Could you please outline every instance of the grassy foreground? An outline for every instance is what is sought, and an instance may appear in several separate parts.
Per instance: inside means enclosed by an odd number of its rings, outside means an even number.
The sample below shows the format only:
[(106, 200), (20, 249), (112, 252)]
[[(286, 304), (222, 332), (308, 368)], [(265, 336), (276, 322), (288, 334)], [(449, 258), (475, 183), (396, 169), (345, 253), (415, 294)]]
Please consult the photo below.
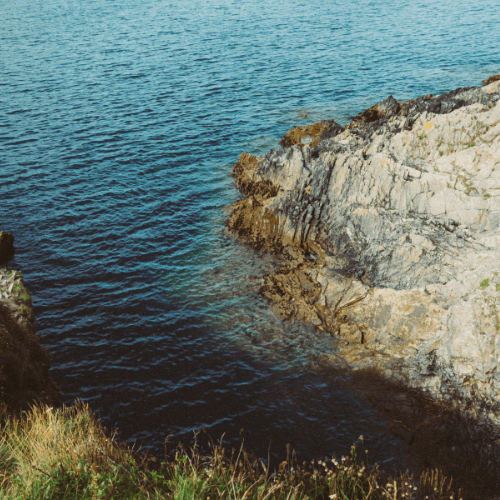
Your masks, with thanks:
[(278, 470), (272, 471), (261, 461), (245, 452), (243, 448), (228, 456), (220, 443), (213, 444), (210, 456), (199, 455), (196, 442), (189, 452), (178, 446), (175, 457), (159, 462), (153, 457), (133, 450), (104, 428), (85, 403), (77, 402), (74, 406), (55, 409), (41, 405), (35, 406), (20, 418), (9, 416), (3, 409), (0, 445), (0, 499), (175, 499), (226, 500), (249, 499), (260, 500), (337, 499), (344, 500), (407, 499), (458, 500), (462, 497), (451, 489), (451, 483), (437, 471), (426, 472), (416, 481), (408, 472), (395, 477), (381, 472), (377, 466), (367, 468), (360, 446), (352, 446), (350, 457), (332, 458), (314, 462), (298, 464), (294, 453), (288, 453), (288, 459), (280, 464)]

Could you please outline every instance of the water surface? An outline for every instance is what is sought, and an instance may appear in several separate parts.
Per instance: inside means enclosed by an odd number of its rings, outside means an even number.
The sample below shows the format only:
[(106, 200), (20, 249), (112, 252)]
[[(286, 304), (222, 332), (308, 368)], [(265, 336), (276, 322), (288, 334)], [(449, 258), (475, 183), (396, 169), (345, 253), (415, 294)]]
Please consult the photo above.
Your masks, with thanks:
[(319, 368), (325, 355), (335, 360), (335, 344), (306, 325), (283, 322), (257, 294), (259, 277), (276, 262), (242, 245), (223, 231), (229, 205), (240, 197), (229, 174), (241, 151), (259, 154), (278, 146), (279, 139), (290, 127), (332, 117), (344, 125), (351, 116), (392, 94), (398, 100), (480, 84), (480, 80), (500, 71), (499, 14), (497, 1), (484, 0), (456, 3), (450, 0), (424, 2), (367, 0), (348, 2), (325, 0), (267, 2), (256, 0), (112, 1), (0, 0), (0, 228), (15, 234), (17, 255), (12, 265), (25, 273), (25, 281), (33, 294), (39, 334), (53, 356), (53, 373), (62, 381), (62, 402), (70, 404), (76, 396), (89, 402), (108, 426), (118, 426), (123, 438), (148, 442), (160, 453), (166, 436), (187, 440), (203, 424), (216, 439), (225, 432), (225, 441), (237, 446), (241, 427), (248, 447), (266, 457), (270, 440), (274, 455), (282, 454), (288, 441), (305, 459), (345, 453), (361, 433), (374, 461), (406, 467), (408, 451), (365, 400), (348, 390), (337, 377), (321, 375)]

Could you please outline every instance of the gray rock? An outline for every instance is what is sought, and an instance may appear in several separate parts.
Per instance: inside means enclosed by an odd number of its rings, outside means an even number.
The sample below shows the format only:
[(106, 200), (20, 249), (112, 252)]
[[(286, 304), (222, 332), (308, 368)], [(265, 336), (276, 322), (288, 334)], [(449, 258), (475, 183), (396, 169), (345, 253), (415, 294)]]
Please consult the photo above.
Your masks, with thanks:
[(467, 403), (468, 411), (479, 414), (477, 400), (492, 406), (481, 418), (500, 425), (500, 307), (500, 80), (481, 88), (458, 89), (446, 95), (424, 97), (398, 104), (392, 96), (361, 114), (341, 130), (333, 126), (332, 137), (322, 136), (317, 144), (294, 144), (258, 158), (243, 154), (234, 169), (236, 180), (246, 197), (234, 204), (228, 227), (256, 247), (284, 255), (283, 268), (265, 277), (262, 292), (284, 316), (295, 315), (315, 324), (319, 330), (343, 340), (341, 353), (353, 369), (374, 368), (442, 401), (460, 400)]

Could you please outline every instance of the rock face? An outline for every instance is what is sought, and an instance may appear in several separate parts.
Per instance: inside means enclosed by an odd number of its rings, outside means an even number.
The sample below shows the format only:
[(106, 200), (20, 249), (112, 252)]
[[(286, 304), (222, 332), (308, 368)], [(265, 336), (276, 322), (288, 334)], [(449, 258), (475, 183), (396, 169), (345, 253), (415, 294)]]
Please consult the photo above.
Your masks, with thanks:
[[(430, 95), (399, 104), (392, 96), (362, 113), (344, 128), (330, 121), (289, 132), (282, 141), (284, 149), (271, 151), (259, 158), (243, 153), (232, 171), (244, 198), (233, 205), (228, 227), (253, 246), (283, 255), (283, 267), (264, 277), (262, 292), (283, 315), (301, 317), (329, 335), (338, 337), (342, 355), (353, 369), (374, 369), (443, 401), (461, 399), (471, 407), (488, 405), (488, 420), (500, 423), (500, 80), (495, 80), (483, 87), (459, 89), (439, 97)], [(309, 143), (303, 137), (312, 133)]]
[(53, 406), (57, 406), (59, 397), (59, 386), (49, 373), (51, 362), (51, 355), (40, 343), (40, 339), (35, 330), (35, 321), (32, 309), (32, 301), (31, 296), (23, 284), (22, 273), (0, 267), (0, 404), (5, 404), (9, 411), (27, 410), (30, 404), (37, 401)]
[(12, 234), (0, 231), (0, 266), (6, 263), (14, 256), (15, 250), (13, 245), (14, 243), (14, 238)]

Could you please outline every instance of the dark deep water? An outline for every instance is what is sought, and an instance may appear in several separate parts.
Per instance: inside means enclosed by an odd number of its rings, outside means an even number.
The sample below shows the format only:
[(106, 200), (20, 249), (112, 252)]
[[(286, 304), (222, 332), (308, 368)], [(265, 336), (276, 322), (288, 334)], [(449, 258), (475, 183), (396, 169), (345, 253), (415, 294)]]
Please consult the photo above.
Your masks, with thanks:
[(204, 425), (215, 439), (225, 432), (225, 441), (236, 446), (241, 427), (248, 447), (265, 457), (271, 440), (273, 453), (282, 454), (288, 441), (305, 459), (344, 453), (362, 433), (371, 458), (387, 465), (407, 466), (407, 450), (365, 400), (349, 391), (336, 377), (323, 375), (318, 368), (325, 355), (335, 356), (335, 345), (305, 325), (281, 322), (256, 293), (256, 279), (273, 260), (244, 247), (223, 232), (228, 206), (239, 197), (229, 173), (242, 150), (260, 155), (277, 144), (290, 127), (332, 117), (344, 125), (351, 116), (392, 94), (399, 100), (476, 84), (500, 70), (500, 11), (497, 0), (455, 1), (333, 1), (189, 0), (123, 1), (0, 0), (0, 229), (15, 234), (17, 255), (11, 266), (25, 273), (25, 282), (33, 295), (39, 333), (54, 359), (52, 373), (62, 380), (62, 402), (70, 404), (76, 396), (89, 402), (109, 427), (117, 425), (123, 438), (148, 442), (159, 451), (168, 433), (188, 443), (193, 431)]

